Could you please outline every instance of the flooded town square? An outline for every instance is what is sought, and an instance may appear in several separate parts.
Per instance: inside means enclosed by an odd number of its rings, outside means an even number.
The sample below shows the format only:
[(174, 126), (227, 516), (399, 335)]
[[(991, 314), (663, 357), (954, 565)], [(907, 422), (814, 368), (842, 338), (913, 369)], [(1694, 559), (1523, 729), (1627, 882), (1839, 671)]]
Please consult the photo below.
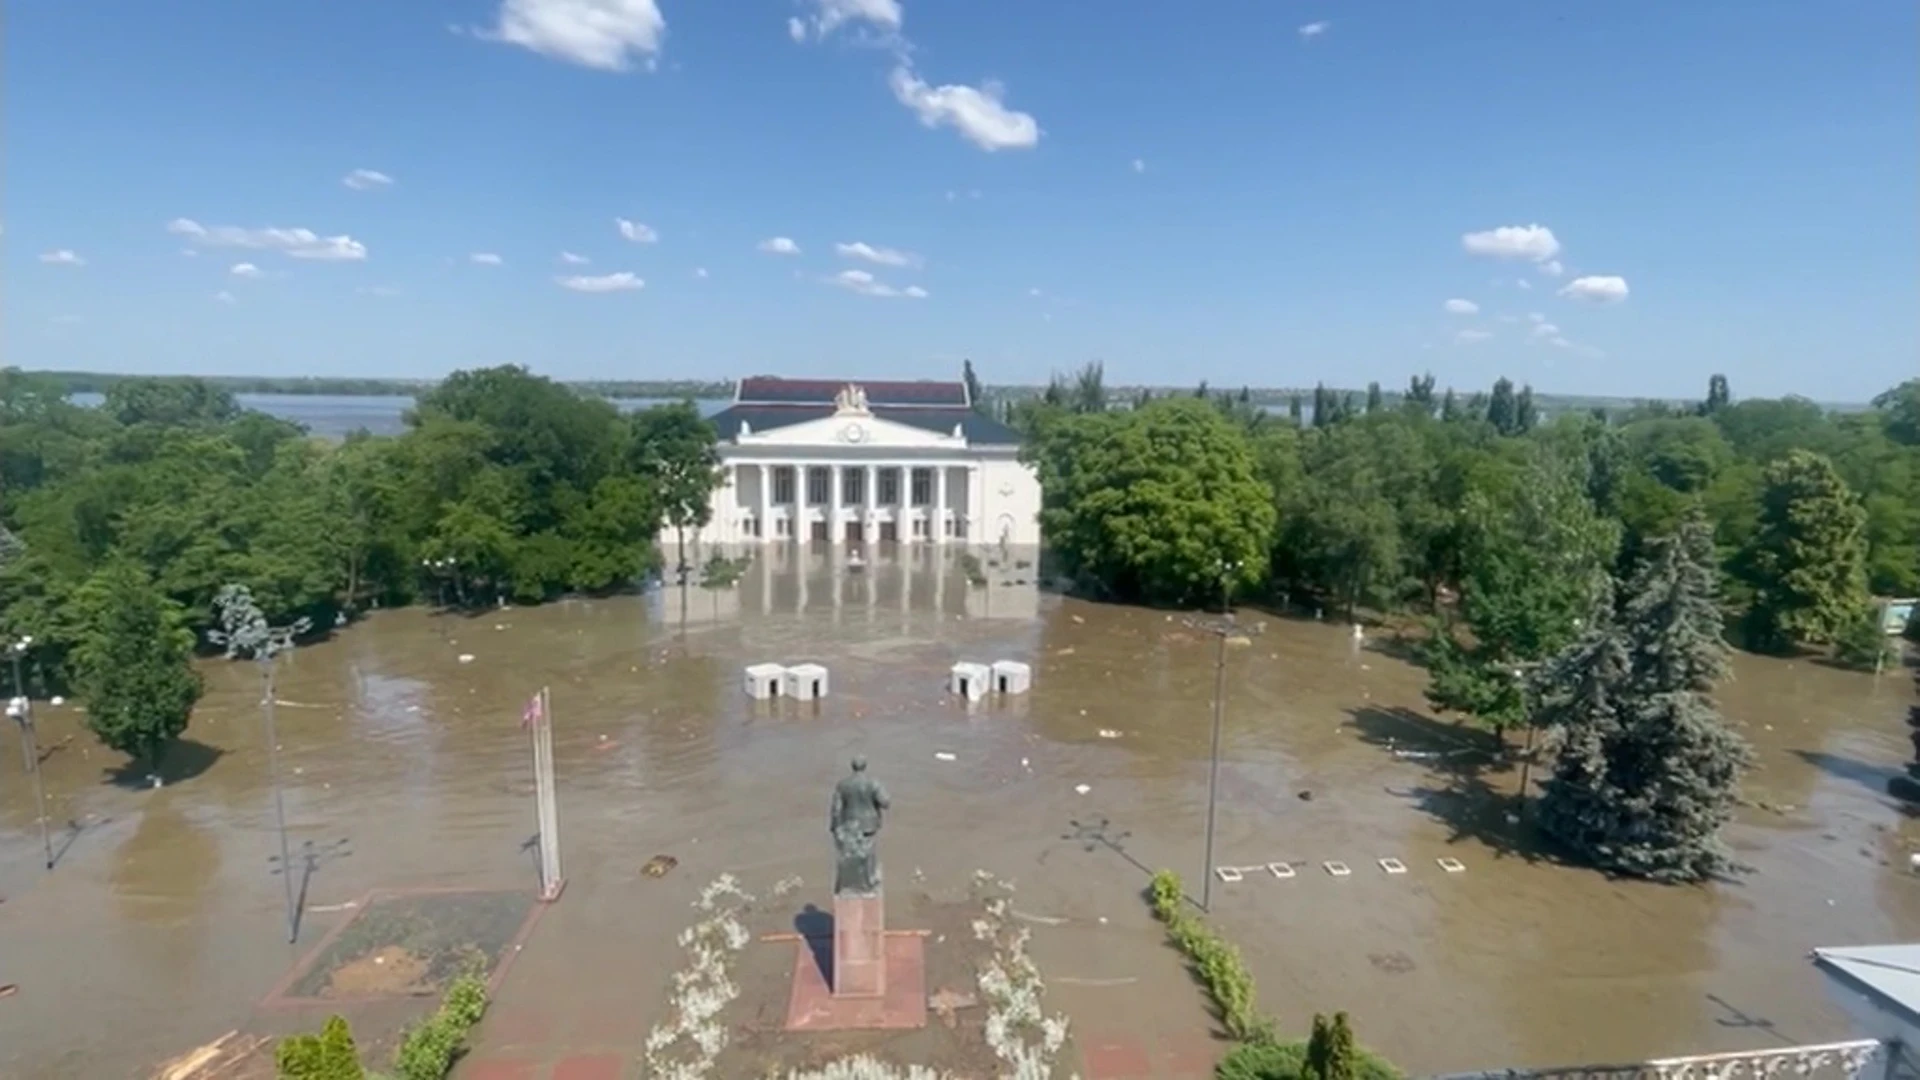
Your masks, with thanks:
[[(302, 912), (298, 943), (288, 944), (257, 668), (218, 661), (162, 788), (122, 775), (68, 707), (39, 707), (55, 868), (45, 872), (33, 790), (9, 730), (0, 763), (0, 978), (0, 1076), (42, 1079), (149, 1076), (157, 1063), (233, 1029), (274, 1030), (270, 996), (373, 889), (535, 890), (534, 798), (522, 704), (550, 686), (565, 892), (530, 921), (461, 1076), (491, 1060), (571, 1042), (632, 1054), (664, 1008), (692, 898), (722, 872), (759, 887), (799, 874), (793, 907), (829, 900), (828, 792), (860, 753), (894, 797), (881, 848), (896, 923), (918, 898), (961, 894), (977, 869), (1013, 881), (1052, 1008), (1066, 1012), (1081, 1055), (1111, 1038), (1203, 1044), (1210, 1023), (1202, 999), (1141, 897), (1151, 870), (1172, 868), (1200, 892), (1217, 638), (1178, 614), (1088, 603), (1040, 591), (1028, 560), (1009, 558), (974, 585), (954, 552), (924, 546), (880, 553), (855, 573), (841, 552), (771, 547), (730, 590), (686, 589), (462, 615), (384, 611), (284, 658), (276, 697), (282, 779)], [(1247, 956), (1266, 1010), (1300, 1033), (1316, 1011), (1348, 1010), (1362, 1041), (1416, 1074), (1638, 1059), (1849, 1038), (1806, 957), (1811, 947), (1900, 940), (1920, 931), (1920, 880), (1906, 866), (1920, 832), (1884, 790), (1904, 762), (1912, 680), (1739, 655), (1719, 700), (1759, 754), (1730, 840), (1750, 871), (1734, 882), (1698, 888), (1625, 883), (1535, 857), (1506, 810), (1518, 778), (1426, 706), (1423, 676), (1383, 632), (1246, 610), (1226, 662), (1215, 864), (1298, 867), (1288, 879), (1263, 870), (1212, 883), (1213, 919)], [(825, 700), (754, 702), (741, 688), (744, 665), (805, 661), (831, 671)], [(1032, 692), (969, 704), (946, 692), (953, 663), (1029, 662)], [(642, 871), (659, 854), (673, 862), (662, 877)]]

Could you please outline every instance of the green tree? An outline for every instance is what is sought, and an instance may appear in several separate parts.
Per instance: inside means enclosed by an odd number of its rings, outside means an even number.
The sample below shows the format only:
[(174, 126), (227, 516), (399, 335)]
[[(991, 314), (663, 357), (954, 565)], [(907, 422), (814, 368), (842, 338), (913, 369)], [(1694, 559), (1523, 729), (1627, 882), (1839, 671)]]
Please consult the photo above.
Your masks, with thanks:
[(983, 386), (978, 379), (970, 359), (965, 359), (963, 363), (962, 376), (970, 406), (974, 411), (983, 415), (991, 415), (991, 404)]
[(1710, 417), (1727, 408), (1732, 403), (1728, 381), (1724, 375), (1716, 373), (1710, 377), (1707, 395), (1701, 407), (1701, 415)]
[(105, 745), (156, 771), (165, 751), (185, 730), (202, 684), (191, 664), (193, 637), (179, 607), (155, 589), (144, 570), (132, 561), (120, 559), (110, 562), (89, 578), (73, 598), (73, 617), (80, 628), (73, 654), (75, 684), (87, 706), (87, 725)]
[(1579, 464), (1538, 451), (1526, 469), (1497, 490), (1471, 490), (1462, 511), (1460, 613), (1473, 638), (1470, 645), (1460, 643), (1446, 623), (1439, 626), (1430, 653), (1428, 698), (1437, 708), (1465, 711), (1500, 734), (1527, 721), (1524, 695), (1515, 671), (1553, 656), (1576, 636), (1615, 557), (1619, 541), (1618, 524), (1599, 515), (1587, 496)]
[(1372, 414), (1379, 412), (1383, 405), (1383, 395), (1380, 385), (1376, 380), (1368, 384), (1365, 402), (1365, 413)]
[(1676, 535), (1656, 541), (1623, 589), (1617, 609), (1610, 598), (1598, 605), (1585, 635), (1538, 672), (1533, 682), (1541, 722), (1562, 732), (1554, 775), (1545, 783), (1538, 813), (1541, 828), (1574, 855), (1605, 871), (1663, 882), (1698, 881), (1729, 869), (1732, 858), (1718, 836), (1736, 806), (1738, 780), (1752, 758), (1746, 743), (1723, 722), (1710, 695), (1726, 670), (1711, 529), (1703, 514), (1694, 513)]
[(1304, 405), (1302, 395), (1297, 393), (1290, 395), (1288, 401), (1288, 417), (1296, 427), (1302, 426), (1304, 417)]
[(319, 1034), (299, 1034), (282, 1039), (275, 1047), (276, 1068), (280, 1080), (364, 1080), (366, 1074), (358, 1058), (358, 1051), (347, 1020), (336, 1014), (326, 1021)]
[(1188, 398), (1156, 399), (1142, 410), (1075, 415), (1047, 426), (1024, 453), (1040, 472), (1043, 492), (1042, 524), (1064, 571), (1115, 597), (1181, 603), (1208, 602), (1225, 586), (1247, 588), (1262, 581), (1276, 513), (1268, 489), (1261, 483), (1246, 439), (1211, 404)]
[(1502, 377), (1493, 384), (1491, 396), (1486, 405), (1485, 417), (1498, 433), (1504, 436), (1511, 436), (1521, 433), (1518, 408), (1513, 384), (1509, 379)]
[(725, 478), (719, 464), (716, 430), (691, 401), (652, 408), (634, 417), (634, 452), (641, 473), (650, 478), (665, 520), (676, 531), (676, 566), (686, 568), (685, 530), (704, 526), (710, 521), (712, 493)]
[(1873, 398), (1872, 404), (1880, 413), (1888, 438), (1907, 446), (1920, 446), (1920, 378), (1913, 378)]
[(1746, 559), (1755, 593), (1752, 616), (1758, 641), (1776, 647), (1800, 643), (1827, 644), (1835, 641), (1866, 603), (1866, 513), (1828, 458), (1808, 451), (1794, 450), (1765, 468), (1758, 530)]

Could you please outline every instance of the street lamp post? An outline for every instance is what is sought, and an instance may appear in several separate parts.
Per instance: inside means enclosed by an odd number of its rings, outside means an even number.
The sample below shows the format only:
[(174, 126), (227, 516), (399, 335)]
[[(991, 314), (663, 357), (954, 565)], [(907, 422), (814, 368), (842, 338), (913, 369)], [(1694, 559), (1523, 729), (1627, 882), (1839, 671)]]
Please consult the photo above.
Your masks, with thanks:
[(1519, 789), (1516, 796), (1518, 802), (1515, 813), (1516, 819), (1524, 817), (1528, 806), (1527, 800), (1530, 783), (1530, 771), (1533, 758), (1537, 727), (1533, 722), (1527, 704), (1527, 675), (1529, 670), (1538, 664), (1530, 662), (1523, 662), (1514, 666), (1513, 673), (1521, 705), (1521, 720), (1526, 729)]
[(224, 647), (229, 658), (248, 656), (260, 665), (264, 695), (264, 723), (280, 853), (279, 863), (284, 889), (289, 944), (298, 940), (299, 915), (292, 877), (293, 873), (279, 765), (276, 717), (275, 668), (277, 655), (293, 647), (295, 639), (310, 628), (310, 620), (303, 617), (284, 627), (270, 627), (245, 586), (223, 586), (215, 601), (223, 629), (209, 632), (209, 640)]
[(1187, 626), (1214, 634), (1216, 638), (1215, 682), (1212, 701), (1208, 796), (1204, 837), (1204, 858), (1201, 909), (1210, 912), (1217, 802), (1217, 794), (1224, 709), (1226, 647), (1228, 638), (1240, 632), (1231, 609), (1231, 582), (1242, 566), (1238, 561), (1221, 561), (1219, 572), (1223, 601), (1223, 617), (1217, 621), (1186, 619)]
[(24, 688), (22, 665), (25, 654), (33, 643), (31, 635), (24, 635), (8, 644), (13, 680), (14, 696), (7, 706), (7, 715), (20, 726), (24, 766), (33, 778), (39, 827), (42, 836), (45, 865), (49, 871), (54, 867), (54, 860), (50, 837), (50, 828), (45, 804), (44, 781), (41, 772), (36, 730), (33, 723), (31, 701)]

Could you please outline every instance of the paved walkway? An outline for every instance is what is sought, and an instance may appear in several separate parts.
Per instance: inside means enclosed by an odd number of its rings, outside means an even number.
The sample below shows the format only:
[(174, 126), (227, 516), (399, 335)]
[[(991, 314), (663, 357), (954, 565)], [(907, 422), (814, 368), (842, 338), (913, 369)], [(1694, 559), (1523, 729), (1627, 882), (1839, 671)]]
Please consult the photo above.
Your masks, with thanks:
[(1210, 1080), (1216, 1063), (1226, 1046), (1206, 1035), (1140, 1032), (1136, 1030), (1090, 1030), (1082, 1027), (1075, 1036), (1080, 1046), (1083, 1067), (1081, 1075), (1088, 1080)]

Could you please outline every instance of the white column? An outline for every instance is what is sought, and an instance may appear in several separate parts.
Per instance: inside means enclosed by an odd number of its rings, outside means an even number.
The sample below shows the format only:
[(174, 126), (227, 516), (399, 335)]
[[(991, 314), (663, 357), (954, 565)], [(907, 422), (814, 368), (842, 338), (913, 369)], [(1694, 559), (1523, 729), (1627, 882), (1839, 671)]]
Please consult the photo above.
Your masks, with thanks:
[(764, 544), (773, 537), (773, 527), (770, 519), (771, 495), (774, 467), (771, 463), (761, 463), (759, 467), (760, 471), (760, 486), (758, 502), (758, 528), (760, 541)]
[(969, 465), (967, 470), (968, 482), (967, 510), (968, 522), (966, 537), (969, 545), (981, 544), (984, 513), (985, 493), (984, 489), (983, 470), (978, 463)]
[(806, 526), (808, 487), (808, 465), (804, 462), (793, 462), (788, 465), (793, 471), (794, 482), (792, 503), (790, 509), (792, 531), (796, 542), (803, 546), (810, 543), (810, 533)]
[[(876, 465), (868, 464), (865, 468), (865, 487), (863, 536), (869, 551), (873, 551), (878, 539), (878, 488), (877, 484), (878, 470)], [(873, 591), (869, 588), (869, 596)]]
[(722, 505), (721, 512), (714, 514), (713, 519), (717, 526), (714, 538), (718, 545), (736, 544), (739, 539), (739, 522), (740, 500), (739, 481), (740, 471), (737, 464), (730, 463), (725, 466), (725, 481), (717, 493)]
[(947, 540), (946, 530), (947, 510), (947, 465), (938, 464), (933, 467), (935, 494), (933, 521), (930, 528), (934, 542), (943, 545)]
[(827, 533), (829, 546), (842, 543), (844, 533), (841, 518), (843, 499), (843, 467), (837, 463), (830, 466), (829, 485), (828, 526)]

